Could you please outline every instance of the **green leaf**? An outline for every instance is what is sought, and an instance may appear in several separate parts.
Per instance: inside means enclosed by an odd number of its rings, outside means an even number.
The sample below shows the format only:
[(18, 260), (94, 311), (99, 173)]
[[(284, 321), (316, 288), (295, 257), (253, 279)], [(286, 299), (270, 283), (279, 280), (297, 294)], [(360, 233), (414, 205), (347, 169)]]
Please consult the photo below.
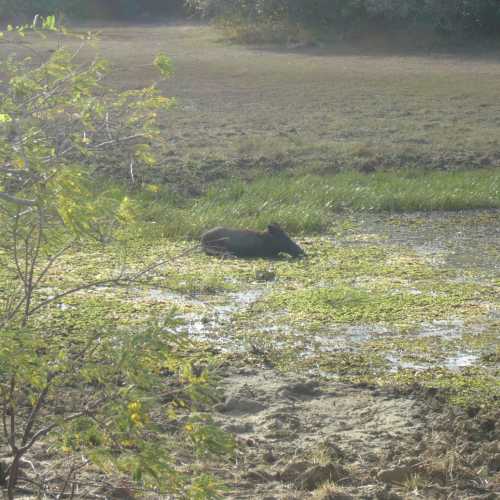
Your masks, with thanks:
[(53, 15), (49, 15), (51, 16), (48, 16), (44, 19), (42, 24), (42, 28), (47, 30), (56, 31), (56, 17)]
[(154, 62), (155, 66), (159, 69), (160, 73), (164, 78), (168, 78), (173, 72), (173, 67), (171, 59), (162, 52), (155, 57)]

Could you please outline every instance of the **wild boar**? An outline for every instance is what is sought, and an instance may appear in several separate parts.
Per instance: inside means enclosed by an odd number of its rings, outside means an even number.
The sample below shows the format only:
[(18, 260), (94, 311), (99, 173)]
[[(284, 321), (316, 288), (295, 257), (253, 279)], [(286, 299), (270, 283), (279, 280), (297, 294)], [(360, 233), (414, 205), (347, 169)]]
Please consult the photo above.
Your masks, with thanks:
[(214, 228), (204, 233), (201, 238), (202, 248), (209, 255), (231, 255), (239, 257), (277, 257), (279, 253), (286, 253), (294, 257), (300, 257), (305, 256), (304, 251), (295, 243), (290, 238), (282, 228), (277, 224), (273, 223), (268, 226), (266, 231), (260, 232), (249, 230), (232, 229), (221, 227)]

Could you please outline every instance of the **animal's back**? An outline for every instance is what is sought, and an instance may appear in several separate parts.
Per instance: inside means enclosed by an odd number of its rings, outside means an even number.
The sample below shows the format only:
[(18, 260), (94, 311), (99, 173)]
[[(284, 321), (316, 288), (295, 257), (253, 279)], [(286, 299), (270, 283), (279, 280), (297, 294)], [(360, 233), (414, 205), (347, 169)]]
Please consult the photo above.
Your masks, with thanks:
[(202, 234), (201, 239), (202, 243), (208, 243), (216, 240), (223, 237), (227, 230), (226, 228), (219, 226), (209, 230)]
[(205, 252), (209, 254), (221, 254), (225, 253), (226, 249), (227, 241), (227, 229), (219, 226), (207, 231), (201, 235), (201, 239), (202, 247)]
[(261, 234), (254, 231), (246, 230), (231, 229), (222, 227), (216, 227), (203, 234), (201, 239), (203, 248), (206, 253), (213, 254), (222, 254), (226, 253), (238, 256), (257, 256), (262, 255), (265, 251), (263, 243), (263, 238)]

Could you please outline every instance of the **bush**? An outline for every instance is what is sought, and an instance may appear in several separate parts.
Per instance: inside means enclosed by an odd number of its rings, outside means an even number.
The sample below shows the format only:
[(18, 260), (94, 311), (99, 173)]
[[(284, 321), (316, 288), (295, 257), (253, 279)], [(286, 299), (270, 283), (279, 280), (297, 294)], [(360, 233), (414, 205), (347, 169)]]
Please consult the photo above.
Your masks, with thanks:
[[(207, 492), (206, 498), (219, 487), (205, 475), (191, 477), (177, 470), (173, 456), (177, 447), (182, 447), (184, 464), (190, 451), (193, 459), (201, 453), (225, 453), (231, 450), (232, 441), (195, 412), (206, 404), (211, 393), (210, 359), (196, 355), (192, 344), (173, 332), (174, 320), (167, 315), (160, 325), (156, 320), (125, 328), (103, 320), (97, 301), (75, 302), (68, 321), (62, 321), (59, 301), (102, 286), (122, 286), (146, 279), (159, 264), (154, 262), (128, 271), (123, 262), (114, 269), (99, 269), (98, 276), (83, 275), (81, 282), (53, 271), (62, 258), (79, 258), (78, 249), (86, 245), (108, 245), (133, 218), (129, 200), (117, 189), (107, 189), (100, 174), (109, 157), (120, 155), (137, 169), (155, 162), (151, 145), (160, 140), (156, 114), (169, 108), (173, 101), (159, 94), (155, 85), (142, 89), (120, 92), (105, 86), (108, 63), (98, 57), (88, 64), (75, 60), (77, 53), (60, 48), (46, 60), (16, 57), (15, 53), (0, 64), (0, 334), (0, 434), (0, 486), (10, 500), (16, 496), (20, 483), (36, 496), (69, 497), (80, 475), (92, 465), (143, 488), (154, 488), (158, 496), (173, 493), (178, 497), (190, 497), (189, 490)], [(49, 439), (52, 452), (68, 466), (68, 470), (43, 475), (42, 466), (33, 450)], [(165, 77), (171, 72), (168, 57), (160, 55), (154, 60), (161, 75)], [(0, 34), (14, 44), (16, 35), (32, 36), (26, 26)], [(42, 20), (44, 28), (55, 31), (55, 17)], [(119, 237), (115, 240), (117, 256), (123, 250)], [(157, 417), (168, 413), (168, 422)], [(27, 462), (31, 471), (20, 471)]]
[(376, 28), (398, 27), (403, 28), (413, 24), (430, 27), (451, 33), (476, 33), (488, 35), (500, 33), (500, 3), (496, 0), (258, 0), (251, 2), (244, 0), (185, 0), (189, 9), (205, 17), (217, 16), (232, 19), (243, 20), (248, 23), (267, 21), (271, 19), (295, 23), (310, 27), (334, 26), (332, 27), (366, 26)]

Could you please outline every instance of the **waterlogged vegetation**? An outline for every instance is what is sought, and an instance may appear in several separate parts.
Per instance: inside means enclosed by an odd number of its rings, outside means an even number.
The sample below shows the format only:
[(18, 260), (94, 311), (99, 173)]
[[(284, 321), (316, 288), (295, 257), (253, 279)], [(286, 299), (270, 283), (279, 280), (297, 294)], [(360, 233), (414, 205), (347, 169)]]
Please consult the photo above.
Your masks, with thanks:
[[(151, 436), (163, 441), (168, 450), (177, 450), (183, 434), (172, 433), (173, 421), (193, 399), (209, 402), (214, 395), (212, 369), (225, 366), (273, 370), (292, 377), (318, 377), (323, 380), (409, 389), (420, 387), (440, 391), (448, 403), (471, 412), (494, 413), (500, 396), (498, 334), (500, 326), (499, 237), (499, 210), (400, 213), (370, 210), (331, 210), (324, 226), (308, 226), (308, 209), (284, 202), (282, 216), (292, 229), (294, 237), (307, 253), (307, 259), (219, 259), (202, 254), (195, 236), (213, 220), (196, 206), (207, 201), (203, 198), (173, 203), (162, 190), (151, 189), (148, 194), (130, 194), (128, 204), (136, 219), (114, 232), (115, 239), (103, 242), (88, 239), (62, 256), (47, 273), (43, 286), (34, 294), (34, 305), (90, 279), (100, 281), (124, 272), (129, 274), (162, 260), (154, 273), (132, 283), (106, 283), (59, 298), (51, 307), (39, 309), (32, 317), (31, 332), (49, 332), (54, 346), (60, 344), (62, 357), (67, 350), (66, 339), (71, 338), (70, 352), (84, 348), (89, 339), (99, 339), (105, 371), (90, 362), (88, 377), (113, 375), (111, 358), (125, 364), (140, 355), (140, 363), (127, 376), (149, 391), (152, 382), (167, 403), (146, 398), (145, 403), (125, 399), (127, 420), (152, 418), (153, 430), (141, 451), (139, 463), (130, 456), (138, 450), (127, 439), (127, 426), (120, 436), (120, 450), (112, 462), (100, 452), (116, 435), (99, 431), (89, 422), (79, 421), (68, 427), (49, 461), (56, 463), (63, 454), (85, 449), (100, 468), (125, 474), (149, 461)], [(193, 462), (185, 471), (200, 473), (188, 491), (224, 491), (216, 479), (222, 471), (215, 468), (213, 476), (204, 476), (203, 456), (226, 455), (231, 463), (235, 442), (205, 417), (194, 415), (182, 431), (190, 444), (181, 454)], [(156, 345), (187, 357), (193, 366), (168, 364), (168, 372), (180, 370), (189, 388), (172, 402), (162, 380), (165, 367), (157, 359)], [(242, 209), (250, 200), (241, 192), (227, 197), (224, 223), (234, 226), (250, 221), (255, 205)], [(153, 473), (175, 483), (179, 476), (169, 474), (168, 463), (178, 452), (163, 458)], [(186, 218), (190, 213), (193, 226), (173, 226), (172, 206)], [(7, 268), (0, 270), (0, 289), (6, 291), (11, 286)], [(64, 393), (66, 381), (76, 383), (69, 374), (57, 389)], [(346, 174), (363, 181), (367, 176)], [(286, 429), (274, 434), (286, 438)], [(41, 450), (29, 457), (39, 460)], [(493, 180), (496, 172), (483, 172)], [(54, 359), (39, 357), (40, 364)], [(286, 219), (287, 208), (294, 216)], [(338, 187), (346, 180), (340, 175)], [(155, 375), (146, 383), (145, 376)], [(110, 389), (116, 381), (109, 379)]]
[[(353, 242), (352, 233), (347, 239), (339, 232), (334, 238), (314, 241), (315, 253), (303, 264), (280, 264), (280, 283), (238, 318), (236, 323), (249, 343), (273, 358), (284, 369), (299, 366), (351, 380), (387, 383), (419, 383), (449, 389), (451, 400), (466, 405), (496, 405), (499, 397), (498, 370), (498, 274), (485, 274), (469, 254), (469, 268), (457, 268), (437, 260), (434, 252), (426, 255), (415, 251), (410, 244), (396, 245), (379, 234), (361, 234), (357, 244)], [(279, 339), (280, 348), (276, 348), (275, 339)]]
[[(125, 287), (105, 286), (75, 294), (63, 299), (57, 308), (40, 312), (36, 321), (37, 327), (59, 331), (81, 332), (111, 325), (120, 328), (139, 328), (149, 322), (161, 323), (173, 315), (176, 320), (167, 330), (178, 335), (186, 335), (198, 344), (197, 349), (227, 357), (260, 363), (263, 359), (284, 371), (315, 373), (350, 381), (402, 385), (420, 384), (447, 389), (451, 401), (466, 406), (492, 407), (498, 403), (498, 338), (500, 295), (498, 270), (484, 267), (484, 255), (473, 245), (466, 247), (453, 228), (468, 229), (476, 245), (483, 248), (493, 262), (498, 259), (498, 211), (476, 212), (443, 215), (431, 214), (400, 215), (332, 215), (329, 228), (322, 236), (304, 235), (298, 239), (309, 256), (303, 260), (217, 259), (204, 255), (193, 241), (161, 238), (156, 235), (156, 223), (146, 239), (136, 227), (128, 229), (137, 236), (129, 241), (126, 251), (115, 252), (113, 245), (93, 244), (65, 257), (50, 273), (42, 296), (72, 286), (86, 275), (96, 276), (124, 266), (133, 269), (161, 255), (166, 260), (149, 282)], [(308, 232), (305, 224), (299, 227), (302, 232)], [(443, 237), (448, 247), (440, 247)]]

